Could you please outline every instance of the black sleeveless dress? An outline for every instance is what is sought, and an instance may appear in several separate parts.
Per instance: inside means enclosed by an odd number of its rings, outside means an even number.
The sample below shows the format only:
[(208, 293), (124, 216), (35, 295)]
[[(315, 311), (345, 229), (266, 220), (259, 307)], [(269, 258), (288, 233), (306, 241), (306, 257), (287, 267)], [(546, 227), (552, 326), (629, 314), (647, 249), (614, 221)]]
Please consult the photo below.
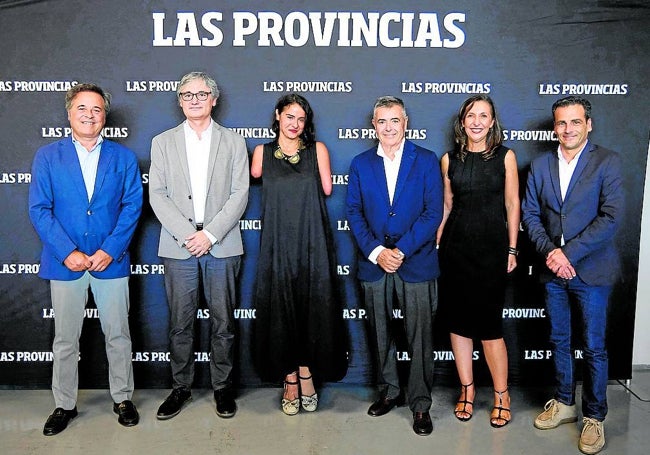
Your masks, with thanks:
[(319, 174), (315, 144), (300, 152), (300, 160), (296, 165), (272, 156), (277, 142), (263, 145), (262, 226), (254, 302), (256, 310), (254, 334), (255, 363), (261, 378), (266, 381), (279, 381), (300, 366), (309, 366), (316, 381), (339, 381), (347, 371), (347, 339), (342, 316), (342, 305), (338, 291), (335, 254), (332, 233)]
[(441, 311), (450, 332), (466, 337), (485, 340), (502, 338), (502, 318), (507, 274), (508, 240), (505, 206), (505, 158), (508, 148), (500, 146), (493, 157), (487, 161), (478, 153), (468, 152), (463, 163), (453, 152), (449, 152), (449, 165), (448, 174), (453, 194), (453, 203), (451, 212), (444, 227), (439, 252), (441, 265), (440, 292)]

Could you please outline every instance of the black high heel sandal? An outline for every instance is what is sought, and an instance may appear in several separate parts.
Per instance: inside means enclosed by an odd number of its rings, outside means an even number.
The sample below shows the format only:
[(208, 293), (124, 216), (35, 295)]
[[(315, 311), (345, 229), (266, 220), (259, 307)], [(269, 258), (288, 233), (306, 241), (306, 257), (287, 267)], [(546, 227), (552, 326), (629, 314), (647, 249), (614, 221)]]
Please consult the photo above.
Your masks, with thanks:
[[(461, 383), (461, 385), (465, 398), (464, 400), (459, 399), (457, 402), (457, 405), (462, 403), (464, 407), (460, 410), (454, 410), (454, 414), (457, 419), (463, 422), (467, 422), (472, 418), (473, 414), (473, 401), (467, 400), (467, 391), (469, 387), (473, 385), (473, 381), (466, 385)], [(467, 405), (472, 405), (472, 413), (467, 410)], [(466, 413), (468, 416), (461, 415)]]
[[(509, 419), (502, 416), (502, 412), (507, 412), (511, 413), (511, 410), (508, 408), (504, 408), (502, 399), (504, 394), (508, 392), (508, 387), (505, 391), (499, 392), (495, 390), (494, 391), (499, 397), (499, 405), (493, 407), (493, 411), (498, 410), (497, 416), (490, 418), (490, 423), (492, 427), (497, 428), (501, 428), (507, 425), (511, 420), (511, 414)], [(503, 421), (505, 423), (496, 423), (499, 421)]]

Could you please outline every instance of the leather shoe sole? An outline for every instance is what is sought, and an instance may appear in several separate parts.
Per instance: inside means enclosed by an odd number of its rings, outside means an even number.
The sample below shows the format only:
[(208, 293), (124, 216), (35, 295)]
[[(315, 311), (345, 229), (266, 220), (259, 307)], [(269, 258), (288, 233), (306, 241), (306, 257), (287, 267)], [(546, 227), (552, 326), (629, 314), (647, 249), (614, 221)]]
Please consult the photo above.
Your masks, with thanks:
[(381, 398), (373, 403), (368, 410), (368, 415), (375, 417), (383, 416), (384, 415), (391, 411), (393, 407), (397, 407), (405, 405), (405, 398), (403, 393), (394, 398)]
[(76, 406), (71, 410), (65, 410), (62, 408), (56, 408), (52, 414), (48, 418), (44, 426), (43, 431), (44, 436), (52, 436), (57, 434), (61, 432), (66, 429), (69, 422), (71, 420), (78, 415)]
[(414, 418), (413, 429), (416, 434), (424, 436), (431, 434), (433, 430), (433, 425), (428, 411), (426, 412), (414, 412), (413, 415)]

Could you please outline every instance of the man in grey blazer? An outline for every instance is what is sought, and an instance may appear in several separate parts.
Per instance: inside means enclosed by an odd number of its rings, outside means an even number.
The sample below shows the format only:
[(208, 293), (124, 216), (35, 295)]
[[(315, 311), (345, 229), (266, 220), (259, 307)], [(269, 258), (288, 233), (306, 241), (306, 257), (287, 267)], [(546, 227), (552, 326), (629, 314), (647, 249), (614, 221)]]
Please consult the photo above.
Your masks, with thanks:
[(243, 252), (239, 221), (247, 205), (249, 185), (248, 153), (243, 137), (214, 122), (210, 115), (219, 95), (217, 83), (203, 72), (191, 72), (182, 77), (177, 89), (178, 102), (186, 118), (183, 123), (154, 137), (152, 141), (149, 180), (150, 205), (162, 225), (158, 253), (165, 267), (165, 285), (170, 314), (170, 361), (174, 389), (158, 409), (157, 419), (164, 420), (174, 417), (191, 398), (191, 387), (194, 375), (194, 328), (200, 292), (204, 295), (210, 314), (210, 372), (218, 416), (226, 418), (234, 416), (236, 407), (232, 385), (233, 353), (235, 334), (234, 308), (236, 301), (236, 281)]

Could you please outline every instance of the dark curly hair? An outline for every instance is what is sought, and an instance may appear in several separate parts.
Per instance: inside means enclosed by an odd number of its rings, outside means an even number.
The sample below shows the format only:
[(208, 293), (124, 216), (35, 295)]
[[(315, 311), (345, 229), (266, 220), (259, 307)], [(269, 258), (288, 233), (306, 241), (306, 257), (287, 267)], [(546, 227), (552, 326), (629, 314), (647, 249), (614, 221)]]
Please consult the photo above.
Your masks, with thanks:
[(315, 131), (313, 121), (313, 111), (307, 100), (302, 96), (295, 93), (290, 93), (279, 98), (275, 106), (273, 116), (273, 122), (271, 128), (278, 137), (279, 133), (279, 120), (276, 119), (275, 112), (281, 113), (286, 106), (293, 104), (297, 104), (305, 111), (305, 122), (303, 131), (300, 137), (304, 146), (307, 147), (311, 146), (315, 141)]

